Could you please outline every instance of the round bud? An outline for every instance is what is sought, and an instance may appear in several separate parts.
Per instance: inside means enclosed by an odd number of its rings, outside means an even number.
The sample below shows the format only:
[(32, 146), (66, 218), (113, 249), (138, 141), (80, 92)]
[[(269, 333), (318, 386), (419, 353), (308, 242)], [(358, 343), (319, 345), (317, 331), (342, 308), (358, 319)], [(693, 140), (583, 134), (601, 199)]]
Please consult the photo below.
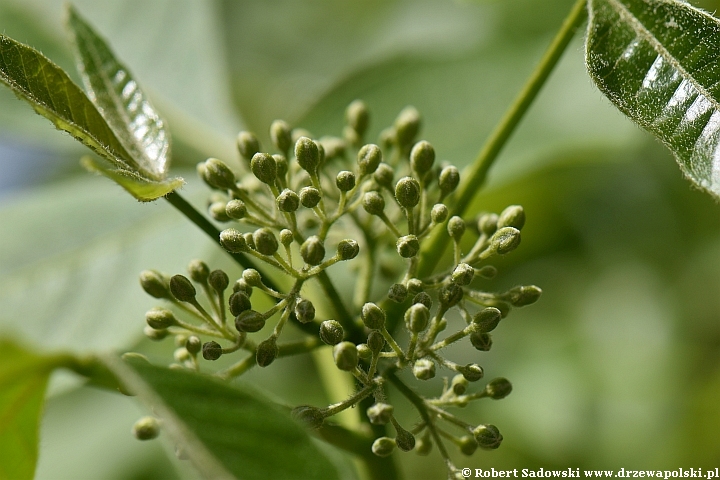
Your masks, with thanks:
[(480, 380), (484, 375), (483, 368), (476, 364), (470, 364), (458, 368), (459, 372), (463, 375), (464, 378), (470, 382), (474, 382)]
[(272, 230), (268, 228), (264, 227), (256, 230), (253, 234), (253, 238), (257, 251), (262, 254), (270, 256), (277, 252), (279, 244)]
[(356, 182), (356, 178), (354, 173), (349, 171), (340, 171), (336, 177), (336, 185), (341, 192), (347, 192), (351, 190), (355, 187)]
[(344, 330), (340, 323), (334, 320), (327, 320), (321, 323), (320, 328), (319, 335), (321, 340), (325, 343), (329, 345), (335, 345), (339, 343), (343, 340), (344, 334)]
[(270, 129), (270, 134), (271, 140), (278, 150), (282, 152), (287, 152), (292, 144), (292, 130), (287, 122), (280, 120), (276, 120), (272, 122)]
[(416, 143), (413, 147), (410, 153), (410, 161), (412, 169), (417, 173), (420, 179), (423, 175), (431, 169), (435, 159), (435, 150), (429, 142), (423, 140)]
[(500, 310), (494, 307), (486, 307), (475, 315), (472, 320), (473, 324), (475, 324), (477, 333), (488, 333), (495, 329), (499, 323), (502, 317)]
[(440, 173), (438, 180), (438, 184), (442, 194), (446, 195), (454, 191), (457, 187), (459, 183), (460, 177), (459, 171), (456, 167), (451, 165), (443, 168)]
[(271, 364), (276, 359), (279, 354), (279, 349), (277, 345), (275, 336), (272, 336), (258, 344), (256, 351), (256, 361), (258, 366), (265, 367)]
[(188, 361), (192, 359), (191, 358), (190, 352), (184, 347), (183, 347), (176, 349), (174, 352), (174, 358), (176, 362), (183, 363)]
[(395, 439), (396, 444), (399, 449), (406, 452), (411, 451), (415, 446), (415, 438), (413, 434), (406, 430), (401, 427), (395, 421), (394, 425), (397, 431)]
[(478, 443), (473, 436), (466, 435), (459, 438), (458, 445), (461, 452), (465, 455), (470, 456), (474, 454), (478, 447)]
[(202, 347), (202, 344), (200, 338), (194, 335), (192, 335), (187, 338), (185, 345), (186, 350), (192, 355), (199, 353)]
[(498, 429), (493, 425), (480, 425), (471, 431), (476, 441), (481, 448), (488, 449), (495, 449), (499, 447), (503, 439), (503, 438)]
[(140, 273), (140, 283), (144, 291), (155, 298), (166, 299), (170, 299), (171, 297), (169, 282), (166, 276), (159, 272), (154, 270), (146, 270)]
[(449, 213), (447, 206), (441, 203), (438, 203), (433, 206), (431, 210), (431, 220), (436, 224), (440, 224), (444, 222), (448, 217)]
[(382, 457), (386, 457), (390, 456), (393, 452), (396, 446), (395, 440), (391, 438), (387, 437), (379, 437), (373, 442), (372, 447), (372, 452), (377, 456)]
[(464, 221), (461, 217), (457, 216), (452, 216), (448, 222), (447, 227), (448, 234), (453, 238), (456, 242), (460, 240), (466, 230), (466, 226)]
[(466, 391), (469, 384), (468, 380), (462, 375), (455, 375), (452, 380), (451, 385), (452, 390), (455, 395), (463, 395)]
[(300, 166), (305, 170), (312, 175), (316, 172), (321, 160), (319, 148), (317, 143), (307, 137), (300, 137), (295, 144), (295, 155)]
[(374, 178), (378, 185), (383, 186), (387, 188), (392, 188), (392, 183), (394, 179), (394, 170), (388, 164), (384, 163), (380, 163), (376, 170), (373, 174), (373, 178)]
[(289, 165), (287, 160), (285, 156), (278, 154), (271, 155), (275, 161), (276, 165), (276, 175), (278, 179), (284, 179), (287, 174), (289, 170)]
[(368, 346), (368, 345), (364, 343), (362, 344), (357, 345), (357, 349), (359, 358), (365, 360), (369, 360), (372, 356), (372, 352)]
[(539, 287), (532, 285), (527, 286), (520, 286), (512, 288), (502, 296), (502, 299), (508, 301), (512, 306), (519, 307), (529, 305), (534, 303), (538, 300), (542, 293), (542, 291)]
[(490, 240), (492, 249), (493, 247), (498, 254), (506, 254), (517, 248), (520, 243), (521, 239), (520, 231), (513, 227), (504, 227), (497, 230)]
[(424, 292), (419, 292), (413, 299), (413, 304), (419, 304), (423, 305), (427, 308), (430, 309), (432, 306), (432, 299), (428, 293)]
[(415, 107), (409, 106), (403, 109), (399, 114), (394, 123), (394, 127), (397, 143), (400, 147), (404, 147), (408, 146), (412, 143), (420, 129), (421, 118), (419, 113)]
[(361, 138), (355, 130), (348, 126), (343, 126), (343, 138), (350, 144), (354, 146), (358, 145), (362, 142)]
[(247, 310), (240, 313), (235, 319), (235, 323), (236, 329), (240, 332), (245, 332), (252, 333), (261, 330), (265, 325), (266, 320), (261, 313), (253, 310)]
[[(378, 146), (374, 144), (366, 144), (358, 152), (357, 162), (359, 167), (359, 174), (362, 176), (375, 173), (382, 161), (382, 152)], [(392, 177), (390, 181), (392, 181)]]
[(303, 206), (307, 208), (313, 208), (319, 203), (321, 198), (321, 194), (319, 190), (313, 187), (305, 187), (300, 190), (299, 197), (300, 201)]
[(322, 409), (308, 405), (301, 405), (293, 409), (291, 414), (295, 419), (308, 427), (308, 428), (315, 429), (319, 428), (323, 423), (325, 417)]
[(455, 268), (452, 273), (451, 278), (452, 282), (460, 286), (464, 286), (469, 285), (472, 281), (474, 277), (475, 273), (474, 269), (469, 265), (465, 263), (459, 263)]
[(132, 430), (133, 435), (139, 440), (150, 440), (158, 437), (160, 430), (160, 425), (157, 419), (151, 416), (147, 416), (140, 419), (133, 425)]
[(315, 310), (314, 306), (310, 300), (304, 299), (300, 299), (296, 304), (295, 309), (295, 313), (297, 320), (301, 323), (308, 323), (314, 320), (315, 316)]
[(322, 242), (318, 236), (313, 235), (307, 238), (300, 248), (300, 254), (304, 261), (309, 265), (319, 265), (323, 260), (325, 256), (325, 248)]
[(397, 283), (391, 286), (388, 292), (388, 298), (393, 301), (397, 303), (401, 303), (405, 301), (408, 295), (408, 289), (403, 284)]
[(245, 294), (248, 298), (251, 297), (253, 291), (251, 286), (246, 283), (241, 277), (233, 285), (233, 293), (241, 292)]
[(420, 249), (420, 245), (418, 240), (415, 235), (408, 235), (401, 237), (397, 240), (396, 245), (397, 251), (400, 256), (404, 258), (409, 258), (413, 257), (417, 255)]
[(300, 204), (300, 198), (297, 193), (289, 189), (284, 189), (278, 196), (276, 199), (276, 204), (278, 209), (283, 212), (295, 212), (299, 208)]
[(415, 295), (418, 293), (422, 292), (424, 288), (423, 284), (421, 280), (416, 278), (410, 278), (407, 282), (407, 287), (409, 295)]
[(231, 295), (229, 299), (229, 303), (230, 311), (233, 316), (238, 316), (243, 312), (252, 308), (251, 302), (248, 296), (242, 291), (237, 291)]
[(183, 334), (176, 334), (174, 338), (174, 342), (177, 347), (181, 347), (185, 345), (188, 336)]
[(292, 243), (294, 238), (293, 233), (291, 230), (287, 229), (282, 229), (279, 236), (280, 238), (280, 243), (286, 247), (287, 247)]
[(358, 142), (351, 138), (347, 139), (347, 140), (331, 136), (325, 136), (320, 139), (319, 142), (321, 146), (321, 150), (325, 152), (325, 160), (329, 160), (340, 157), (345, 157), (345, 151), (347, 147), (347, 141), (356, 146)]
[(485, 235), (489, 236), (494, 234), (497, 229), (498, 216), (493, 213), (487, 213), (480, 216), (478, 220), (478, 228), (479, 232)]
[(222, 354), (222, 349), (221, 345), (214, 341), (210, 341), (202, 344), (202, 354), (204, 359), (213, 361), (218, 359)]
[(363, 305), (361, 312), (361, 318), (366, 327), (373, 330), (377, 330), (384, 327), (386, 320), (386, 314), (379, 306), (374, 303), (368, 302)]
[(359, 247), (358, 243), (354, 240), (350, 239), (346, 239), (338, 242), (337, 253), (338, 257), (342, 260), (350, 260), (354, 258), (358, 255), (359, 251)]
[(421, 303), (416, 303), (407, 309), (404, 315), (404, 318), (407, 329), (411, 332), (417, 334), (425, 330), (428, 326), (430, 314), (429, 309)]
[(221, 293), (225, 291), (229, 285), (229, 280), (228, 276), (224, 271), (217, 269), (210, 272), (208, 279), (209, 284), (216, 292)]
[(246, 131), (241, 131), (237, 137), (237, 145), (239, 152), (243, 158), (249, 161), (254, 155), (260, 151), (260, 144), (258, 139), (254, 133)]
[(243, 236), (247, 245), (250, 249), (255, 250), (256, 246), (253, 237), (253, 233), (251, 232), (247, 232), (243, 234)]
[(148, 326), (156, 330), (163, 330), (177, 323), (176, 319), (171, 311), (160, 307), (154, 307), (146, 313), (145, 318)]
[(495, 399), (500, 399), (504, 398), (509, 395), (512, 391), (512, 384), (505, 378), (500, 377), (494, 379), (487, 384), (485, 388), (485, 392), (488, 397)]
[(345, 341), (346, 342), (341, 342), (335, 345), (333, 349), (333, 358), (338, 369), (345, 371), (352, 371), (358, 366), (358, 353), (355, 344)]
[(497, 228), (512, 227), (521, 230), (525, 223), (525, 213), (523, 207), (518, 205), (512, 205), (505, 208), (498, 217), (497, 224)]
[(242, 275), (242, 279), (244, 280), (246, 284), (252, 287), (257, 287), (262, 285), (262, 278), (259, 272), (255, 269), (251, 268), (248, 268), (243, 271)]
[(414, 365), (412, 370), (415, 377), (420, 380), (427, 380), (431, 379), (435, 377), (435, 370), (436, 368), (434, 362), (426, 358), (423, 358), (416, 361)]
[(390, 422), (394, 411), (394, 406), (385, 403), (379, 402), (368, 408), (366, 412), (371, 424), (380, 425), (386, 424)]
[(270, 154), (264, 153), (256, 153), (252, 158), (250, 165), (250, 168), (252, 172), (260, 181), (269, 185), (274, 185), (277, 174), (277, 169), (275, 159)]
[(487, 279), (491, 279), (495, 277), (497, 274), (497, 269), (492, 266), (488, 265), (480, 268), (477, 273), (480, 277)]
[(143, 333), (152, 341), (160, 341), (167, 337), (169, 333), (167, 329), (163, 329), (159, 330), (153, 328), (149, 326), (145, 326), (143, 329)]
[(242, 233), (235, 229), (231, 228), (222, 231), (220, 234), (220, 243), (223, 248), (229, 252), (236, 253), (246, 251), (248, 247), (245, 239)]
[(204, 177), (210, 185), (216, 188), (226, 190), (233, 190), (236, 186), (236, 177), (232, 170), (223, 162), (215, 158), (210, 158), (205, 161), (204, 168)]
[(423, 456), (429, 455), (432, 449), (433, 444), (429, 436), (426, 435), (416, 441), (416, 445), (414, 450), (416, 454)]
[(359, 137), (362, 137), (365, 133), (369, 124), (369, 113), (366, 104), (360, 100), (355, 100), (347, 106), (345, 113), (345, 118), (348, 125), (356, 132)]
[(470, 335), (470, 339), (471, 343), (476, 350), (481, 351), (489, 351), (492, 345), (492, 341), (491, 337), (488, 333), (480, 332), (475, 332)]
[(192, 280), (198, 283), (205, 283), (207, 280), (210, 272), (209, 268), (206, 263), (200, 260), (194, 260), (189, 263), (188, 268), (188, 272)]
[(407, 176), (400, 179), (395, 186), (395, 195), (396, 199), (401, 206), (407, 209), (411, 209), (419, 203), (420, 199), (420, 186), (417, 180)]
[(170, 280), (170, 291), (177, 300), (184, 302), (189, 302), (194, 301), (196, 294), (196, 289), (188, 278), (182, 275), (173, 275)]
[(227, 204), (224, 202), (212, 202), (208, 207), (208, 212), (211, 217), (215, 220), (222, 223), (231, 221), (231, 218), (227, 214), (226, 208)]
[(363, 207), (368, 214), (380, 216), (383, 212), (385, 207), (385, 202), (383, 196), (379, 192), (375, 191), (370, 191), (365, 193), (363, 197)]
[(385, 345), (386, 341), (383, 335), (377, 330), (373, 330), (368, 336), (367, 345), (372, 354), (376, 355), (380, 353), (383, 349)]
[(451, 308), (459, 303), (462, 299), (464, 294), (463, 289), (454, 283), (450, 283), (440, 289), (438, 297), (440, 303), (443, 309), (447, 309)]

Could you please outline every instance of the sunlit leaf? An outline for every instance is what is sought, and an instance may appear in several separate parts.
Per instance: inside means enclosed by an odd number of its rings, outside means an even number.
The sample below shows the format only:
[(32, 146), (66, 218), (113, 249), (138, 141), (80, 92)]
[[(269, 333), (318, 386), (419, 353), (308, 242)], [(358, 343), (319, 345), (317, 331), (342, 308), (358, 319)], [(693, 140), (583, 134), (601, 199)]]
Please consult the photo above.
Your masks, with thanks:
[(672, 150), (683, 172), (692, 182), (715, 196), (720, 198), (720, 65), (717, 54), (720, 49), (720, 22), (709, 14), (680, 1), (664, 0), (590, 0), (590, 17), (586, 48), (587, 67), (595, 83), (621, 111), (656, 136)]
[(103, 165), (91, 157), (84, 157), (81, 161), (82, 165), (89, 171), (96, 172), (111, 179), (124, 188), (136, 198), (142, 201), (152, 201), (173, 191), (174, 190), (183, 186), (184, 182), (182, 178), (177, 177), (165, 180), (150, 181), (129, 170), (110, 168)]

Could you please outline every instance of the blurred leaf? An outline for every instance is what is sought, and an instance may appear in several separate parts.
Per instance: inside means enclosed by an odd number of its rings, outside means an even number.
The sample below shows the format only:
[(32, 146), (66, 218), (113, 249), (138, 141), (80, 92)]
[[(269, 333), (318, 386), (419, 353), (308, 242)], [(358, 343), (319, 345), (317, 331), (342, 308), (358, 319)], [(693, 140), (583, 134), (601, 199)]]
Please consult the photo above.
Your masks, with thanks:
[(273, 405), (271, 401), (241, 388), (216, 379), (191, 372), (160, 368), (141, 361), (126, 364), (113, 357), (108, 357), (106, 363), (125, 385), (162, 418), (163, 428), (187, 455), (203, 476), (212, 478), (265, 479), (308, 479), (329, 480), (338, 478), (334, 467), (317, 449), (306, 432), (284, 411)]
[(586, 56), (588, 70), (598, 86), (619, 109), (640, 125), (655, 135), (672, 150), (683, 172), (692, 182), (713, 195), (720, 198), (720, 175), (717, 164), (720, 151), (720, 75), (717, 65), (717, 52), (720, 47), (720, 22), (707, 13), (680, 1), (640, 0), (591, 0), (589, 4), (591, 13), (587, 39)]

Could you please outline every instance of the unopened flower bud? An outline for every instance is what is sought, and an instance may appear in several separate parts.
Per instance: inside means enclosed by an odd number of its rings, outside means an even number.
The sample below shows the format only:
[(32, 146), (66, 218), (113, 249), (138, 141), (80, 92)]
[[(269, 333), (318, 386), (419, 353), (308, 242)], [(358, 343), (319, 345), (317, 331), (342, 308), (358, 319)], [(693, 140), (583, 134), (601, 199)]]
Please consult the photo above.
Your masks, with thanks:
[(505, 208), (498, 217), (497, 226), (498, 228), (509, 227), (513, 227), (519, 230), (521, 230), (525, 223), (525, 213), (523, 207), (518, 205), (512, 205)]
[(270, 129), (270, 134), (271, 140), (278, 150), (284, 153), (288, 151), (292, 144), (292, 130), (287, 122), (280, 120), (276, 120), (272, 122)]
[(423, 175), (431, 169), (435, 159), (435, 150), (429, 142), (423, 140), (416, 143), (413, 147), (410, 153), (410, 161), (412, 169), (417, 173), (420, 179)]
[(487, 384), (485, 388), (485, 393), (491, 398), (496, 399), (500, 399), (504, 398), (509, 395), (512, 391), (512, 384), (505, 378), (500, 377), (494, 379)]
[(279, 210), (283, 212), (295, 212), (299, 208), (300, 204), (300, 198), (297, 193), (292, 190), (288, 189), (284, 189), (278, 196), (276, 199), (276, 204)]
[(474, 454), (478, 447), (478, 443), (474, 437), (475, 436), (466, 435), (461, 437), (460, 438), (458, 444), (460, 451), (465, 455), (470, 456)]
[(468, 380), (464, 376), (460, 374), (454, 376), (451, 382), (451, 388), (454, 394), (460, 396), (458, 395), (463, 395), (466, 391), (469, 384)]
[(396, 199), (401, 206), (407, 209), (411, 209), (419, 203), (420, 199), (420, 186), (417, 180), (411, 177), (402, 177), (397, 183), (395, 187), (395, 195)]
[(248, 298), (252, 296), (252, 287), (245, 282), (241, 277), (233, 285), (233, 293), (241, 292), (245, 294)]
[(475, 273), (474, 269), (469, 265), (465, 263), (459, 263), (455, 268), (452, 273), (451, 278), (452, 282), (460, 286), (464, 286), (469, 285), (472, 281), (474, 277)]
[(435, 372), (436, 368), (434, 362), (426, 358), (423, 358), (416, 361), (414, 365), (412, 370), (415, 377), (420, 380), (427, 380), (431, 379), (435, 377)]
[(480, 216), (478, 220), (478, 228), (479, 232), (485, 235), (489, 236), (494, 234), (497, 229), (498, 216), (493, 213), (487, 213)]
[(276, 253), (279, 247), (279, 244), (272, 230), (266, 227), (258, 229), (253, 233), (253, 239), (257, 250), (260, 254), (271, 256)]
[(359, 246), (356, 240), (349, 239), (345, 239), (338, 243), (337, 251), (338, 257), (342, 260), (350, 260), (354, 258), (358, 255), (359, 251)]
[(416, 295), (418, 293), (422, 292), (424, 288), (423, 284), (421, 280), (416, 278), (410, 278), (407, 282), (407, 286), (408, 294), (412, 295)]
[(289, 170), (289, 165), (287, 159), (284, 155), (278, 154), (273, 154), (272, 156), (275, 161), (276, 165), (276, 174), (277, 178), (283, 180), (286, 176)]
[(347, 106), (345, 113), (345, 118), (348, 125), (356, 132), (359, 137), (362, 137), (365, 133), (369, 124), (369, 113), (366, 104), (360, 100), (355, 100)]
[(356, 182), (356, 178), (354, 173), (349, 171), (344, 171), (339, 172), (336, 177), (336, 185), (341, 192), (347, 192), (351, 190), (355, 187)]
[(315, 310), (314, 306), (310, 300), (304, 299), (300, 299), (296, 304), (295, 309), (295, 313), (297, 320), (301, 323), (308, 323), (314, 320), (315, 316)]
[(495, 449), (499, 447), (503, 439), (503, 438), (498, 429), (493, 425), (480, 425), (471, 431), (476, 441), (481, 448), (488, 449)]
[(379, 192), (375, 191), (369, 191), (364, 194), (363, 199), (363, 207), (368, 214), (380, 216), (383, 212), (385, 207), (385, 201), (383, 197)]
[(321, 148), (325, 153), (325, 161), (340, 157), (344, 158), (348, 143), (349, 141), (352, 145), (356, 145), (359, 143), (351, 138), (344, 137), (345, 139), (332, 136), (324, 136), (319, 141)]
[(384, 425), (390, 422), (394, 411), (394, 406), (385, 403), (379, 402), (368, 408), (366, 412), (371, 424), (378, 425)]
[(172, 298), (170, 291), (169, 281), (166, 276), (159, 272), (154, 270), (146, 270), (140, 273), (140, 283), (144, 291), (155, 298), (166, 299)]
[(457, 216), (452, 216), (448, 222), (447, 227), (448, 234), (453, 238), (456, 242), (459, 241), (465, 232), (466, 228), (465, 222), (461, 217)]
[(518, 307), (529, 305), (535, 303), (540, 298), (542, 291), (539, 287), (532, 285), (527, 286), (520, 286), (512, 288), (501, 297), (508, 302), (513, 306)]
[(440, 224), (444, 222), (448, 217), (449, 213), (447, 206), (441, 203), (438, 203), (433, 206), (431, 210), (431, 220), (436, 224)]
[(257, 287), (262, 285), (262, 278), (260, 273), (256, 269), (248, 268), (243, 271), (242, 275), (242, 279), (244, 280), (246, 284), (252, 287)]
[(396, 446), (395, 440), (391, 438), (387, 437), (379, 437), (373, 442), (372, 447), (372, 452), (377, 456), (382, 457), (386, 457), (390, 456), (393, 452)]
[(233, 190), (236, 186), (236, 177), (232, 170), (223, 162), (215, 158), (210, 158), (205, 161), (204, 169), (204, 177), (209, 184), (214, 187), (225, 190)]
[(282, 229), (279, 236), (280, 238), (280, 243), (286, 247), (287, 247), (293, 242), (294, 238), (293, 232), (291, 230), (287, 229)]
[(306, 263), (313, 266), (318, 265), (322, 262), (325, 256), (325, 248), (321, 240), (318, 236), (314, 235), (307, 238), (305, 242), (301, 245), (300, 250), (301, 256)]
[(226, 204), (225, 209), (226, 214), (229, 218), (237, 220), (241, 219), (245, 217), (247, 213), (247, 208), (245, 204), (242, 200), (237, 199), (233, 199)]
[(260, 144), (258, 139), (254, 133), (246, 131), (241, 131), (237, 137), (237, 145), (239, 152), (243, 158), (249, 161), (254, 155), (260, 151)]
[(516, 249), (520, 243), (521, 239), (520, 230), (513, 227), (504, 227), (497, 230), (492, 236), (490, 241), (492, 246), (498, 254), (506, 254)]
[(235, 319), (235, 323), (236, 329), (240, 332), (252, 333), (261, 330), (265, 325), (266, 321), (262, 314), (254, 310), (247, 310), (240, 313)]
[(157, 419), (151, 416), (147, 416), (140, 419), (133, 425), (132, 430), (133, 435), (139, 440), (148, 440), (157, 438), (160, 432), (160, 425)]
[(368, 346), (368, 345), (364, 343), (356, 346), (358, 353), (359, 358), (365, 360), (369, 360), (372, 356), (372, 352)]
[(425, 330), (428, 326), (430, 314), (429, 309), (421, 303), (415, 303), (407, 309), (404, 315), (405, 325), (410, 332), (418, 334)]
[(208, 279), (209, 284), (216, 292), (220, 293), (225, 291), (229, 285), (229, 279), (227, 275), (224, 271), (217, 269), (210, 272)]
[(428, 309), (432, 307), (432, 299), (428, 293), (424, 292), (420, 292), (414, 297), (413, 302), (415, 304), (420, 304), (424, 305)]
[(243, 236), (247, 245), (249, 249), (255, 250), (256, 246), (253, 237), (253, 233), (251, 232), (247, 232), (243, 234)]
[(320, 428), (323, 422), (325, 417), (322, 409), (308, 405), (302, 405), (294, 408), (292, 411), (293, 418), (312, 429)]
[(153, 328), (147, 325), (143, 328), (143, 332), (151, 341), (160, 341), (167, 337), (170, 332), (166, 329), (162, 329), (158, 330)]
[(307, 208), (313, 208), (320, 202), (321, 196), (319, 190), (313, 187), (305, 187), (300, 190), (299, 196), (301, 204)]
[(265, 367), (271, 364), (276, 359), (279, 354), (279, 349), (277, 345), (275, 336), (272, 336), (258, 344), (256, 351), (256, 361), (258, 366)]
[(406, 286), (400, 283), (396, 283), (391, 286), (388, 292), (388, 298), (393, 301), (397, 303), (401, 303), (405, 301), (408, 295), (408, 290)]
[(475, 332), (470, 335), (470, 339), (471, 343), (476, 350), (481, 351), (490, 351), (492, 344), (492, 340), (491, 336), (487, 333), (479, 332)]
[(357, 159), (359, 174), (362, 176), (375, 173), (382, 161), (382, 153), (379, 147), (374, 144), (366, 144), (359, 150)]
[(321, 160), (319, 148), (317, 143), (307, 137), (300, 137), (295, 144), (295, 154), (299, 165), (305, 170), (312, 175), (316, 172)]
[(497, 274), (497, 270), (494, 266), (486, 265), (479, 269), (477, 273), (480, 277), (487, 279), (491, 279), (495, 277)]
[(416, 445), (414, 450), (416, 454), (421, 456), (425, 456), (429, 455), (432, 450), (433, 442), (427, 434), (426, 436), (422, 437), (416, 441)]
[(175, 350), (173, 355), (176, 362), (183, 363), (192, 359), (191, 358), (190, 352), (184, 347), (182, 347)]
[(495, 329), (499, 323), (502, 317), (500, 310), (494, 307), (486, 307), (475, 315), (472, 320), (473, 324), (476, 324), (476, 333), (488, 333)]
[(403, 428), (396, 422), (393, 422), (397, 432), (395, 439), (396, 444), (399, 449), (406, 452), (411, 451), (415, 446), (415, 438), (413, 434)]
[(442, 194), (446, 195), (454, 191), (457, 187), (459, 183), (460, 177), (459, 171), (456, 167), (451, 165), (443, 168), (440, 173), (438, 180), (438, 184)]
[(200, 338), (194, 335), (192, 335), (187, 338), (185, 345), (186, 350), (192, 355), (194, 355), (201, 351), (202, 345)]
[(237, 291), (231, 295), (229, 299), (229, 303), (230, 311), (233, 316), (238, 316), (243, 312), (252, 308), (251, 302), (249, 298), (245, 293), (241, 291)]
[(463, 376), (466, 379), (470, 382), (474, 382), (480, 380), (484, 375), (483, 368), (476, 364), (469, 364), (465, 366), (457, 368)]
[(196, 290), (191, 281), (186, 277), (182, 275), (173, 275), (170, 280), (170, 291), (177, 300), (184, 302), (190, 302), (194, 300), (196, 296)]
[(229, 252), (234, 253), (239, 253), (247, 250), (247, 244), (243, 234), (234, 228), (230, 228), (222, 231), (220, 234), (220, 243), (223, 248)]
[(343, 340), (344, 334), (344, 330), (341, 324), (334, 320), (327, 320), (321, 323), (319, 333), (320, 339), (325, 343), (329, 345), (335, 345), (339, 343)]
[(386, 319), (386, 314), (381, 308), (374, 303), (368, 302), (363, 305), (361, 312), (361, 318), (366, 327), (373, 330), (377, 330), (384, 327)]
[(158, 330), (163, 330), (177, 323), (176, 319), (171, 311), (164, 308), (154, 307), (146, 313), (145, 317), (148, 325), (152, 328)]
[(384, 163), (380, 163), (377, 168), (373, 174), (373, 178), (374, 178), (378, 185), (383, 186), (387, 188), (392, 188), (392, 183), (394, 179), (394, 170), (388, 164)]
[(338, 369), (345, 371), (352, 371), (358, 366), (358, 353), (355, 344), (345, 341), (346, 342), (341, 342), (335, 345), (333, 349), (333, 358)]
[(398, 238), (396, 244), (396, 248), (399, 255), (404, 258), (409, 258), (413, 257), (417, 255), (420, 249), (419, 241), (415, 235), (408, 235)]
[(397, 142), (400, 147), (405, 147), (410, 145), (414, 140), (419, 131), (421, 120), (420, 114), (415, 107), (409, 106), (403, 109), (399, 114), (394, 123), (394, 128)]
[(210, 341), (203, 344), (202, 349), (202, 354), (204, 359), (213, 361), (218, 359), (222, 354), (222, 349), (221, 345), (214, 341)]
[(232, 218), (227, 215), (227, 204), (224, 202), (212, 202), (208, 207), (208, 212), (211, 218), (215, 219), (214, 220), (222, 223), (229, 222)]
[(209, 268), (206, 263), (200, 260), (194, 260), (189, 263), (188, 268), (188, 272), (192, 280), (198, 283), (205, 283), (207, 280), (210, 272)]
[(367, 345), (371, 352), (375, 355), (379, 354), (383, 349), (386, 343), (386, 341), (382, 334), (378, 330), (373, 330), (368, 336)]
[(449, 309), (456, 305), (462, 300), (464, 293), (462, 288), (454, 283), (450, 283), (440, 289), (438, 297), (441, 305), (444, 309)]
[(270, 154), (264, 153), (256, 153), (252, 158), (250, 165), (250, 168), (253, 174), (262, 182), (269, 185), (274, 185), (277, 174), (277, 168), (275, 160)]

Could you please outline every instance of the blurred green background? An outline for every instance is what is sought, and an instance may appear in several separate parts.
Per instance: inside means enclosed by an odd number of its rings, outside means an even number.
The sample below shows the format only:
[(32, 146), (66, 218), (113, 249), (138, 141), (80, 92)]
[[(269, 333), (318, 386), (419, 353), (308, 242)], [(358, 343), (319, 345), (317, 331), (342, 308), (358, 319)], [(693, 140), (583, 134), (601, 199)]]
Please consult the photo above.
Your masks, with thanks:
[[(494, 423), (506, 438), (500, 450), (456, 458), (457, 466), (477, 468), (715, 468), (720, 460), (720, 206), (685, 181), (668, 151), (618, 113), (591, 83), (584, 70), (580, 32), (493, 169), (473, 211), (499, 211), (508, 204), (523, 204), (528, 218), (520, 248), (497, 264), (501, 274), (486, 287), (498, 291), (517, 284), (537, 284), (545, 291), (539, 303), (515, 312), (494, 332), (494, 349), (482, 355), (464, 346), (453, 351), (459, 362), (478, 361), (488, 377), (505, 376), (514, 383), (514, 393), (502, 402), (481, 401), (458, 414), (472, 423)], [(281, 117), (318, 135), (340, 134), (344, 106), (357, 97), (367, 101), (373, 116), (371, 139), (407, 104), (415, 105), (425, 117), (422, 137), (433, 143), (440, 159), (466, 166), (531, 72), (574, 0), (419, 1), (415, 0), (321, 1), (79, 0), (76, 7), (100, 30), (151, 96), (173, 130), (174, 168), (193, 184), (185, 188), (191, 198), (200, 199), (204, 193), (189, 167), (211, 155), (234, 163), (233, 137), (241, 127), (256, 131), (267, 144), (269, 122)], [(146, 268), (181, 273), (188, 261), (201, 256), (220, 268), (228, 260), (165, 203), (139, 204), (119, 188), (78, 168), (83, 148), (2, 88), (0, 97), (0, 330), (39, 348), (96, 351), (139, 349), (167, 363), (167, 351), (142, 341), (143, 312), (153, 304), (137, 285), (137, 273)], [(194, 478), (162, 442), (139, 443), (130, 436), (130, 426), (144, 412), (131, 399), (78, 385), (74, 377), (55, 376), (43, 424), (38, 479), (121, 479)], [(0, 0), (0, 30), (37, 48), (69, 71), (75, 71), (62, 24), (62, 0)], [(253, 372), (244, 379), (291, 403), (323, 402), (321, 386), (305, 379), (310, 360), (283, 360), (268, 370)], [(435, 450), (429, 457), (397, 454), (407, 478), (444, 478), (444, 468)], [(400, 417), (408, 424), (419, 419), (409, 406)], [(692, 2), (714, 12), (720, 1)], [(349, 479), (353, 477), (348, 459), (337, 456)], [(439, 386), (422, 387), (433, 395)]]

